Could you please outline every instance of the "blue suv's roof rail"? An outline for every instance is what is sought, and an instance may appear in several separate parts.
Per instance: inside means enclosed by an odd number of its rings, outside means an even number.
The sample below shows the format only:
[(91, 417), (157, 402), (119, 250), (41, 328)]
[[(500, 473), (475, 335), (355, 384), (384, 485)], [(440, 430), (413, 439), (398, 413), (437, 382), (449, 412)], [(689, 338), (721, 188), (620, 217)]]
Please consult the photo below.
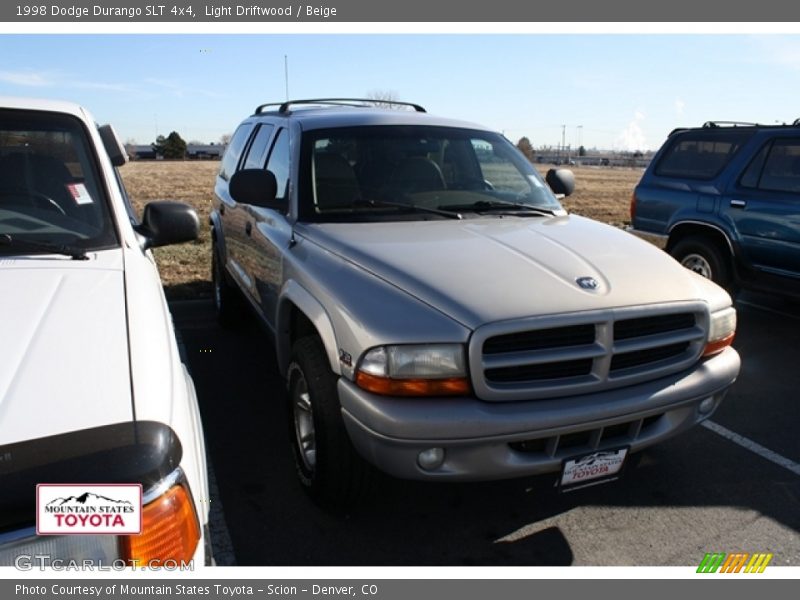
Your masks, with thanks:
[(763, 126), (759, 124), (751, 122), (727, 121), (708, 121), (703, 124), (703, 128), (714, 128), (726, 126), (729, 127), (754, 127)]
[(398, 105), (412, 108), (417, 112), (427, 113), (424, 107), (414, 103), (392, 100), (353, 98), (323, 98), (321, 99), (311, 99), (293, 100), (280, 103), (268, 103), (260, 105), (255, 109), (255, 114), (261, 114), (266, 108), (278, 106), (278, 113), (285, 113), (289, 112), (290, 107), (294, 105), (327, 105), (340, 106), (363, 107), (385, 106), (389, 107)]

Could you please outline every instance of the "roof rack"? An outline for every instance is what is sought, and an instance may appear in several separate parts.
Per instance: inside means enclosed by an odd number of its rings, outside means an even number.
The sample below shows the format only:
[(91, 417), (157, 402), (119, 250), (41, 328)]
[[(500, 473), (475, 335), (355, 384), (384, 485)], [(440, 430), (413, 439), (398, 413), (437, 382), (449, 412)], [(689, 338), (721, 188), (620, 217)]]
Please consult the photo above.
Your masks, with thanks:
[(260, 105), (255, 109), (255, 114), (261, 114), (266, 108), (271, 107), (278, 106), (278, 113), (288, 113), (292, 105), (311, 105), (315, 104), (320, 105), (346, 106), (367, 108), (368, 107), (377, 105), (392, 106), (398, 105), (412, 108), (417, 112), (425, 113), (426, 111), (423, 107), (417, 104), (407, 102), (392, 100), (369, 99), (355, 98), (324, 98), (320, 99), (307, 99), (287, 101), (282, 103), (268, 103)]
[(724, 126), (735, 127), (753, 127), (760, 126), (760, 124), (751, 122), (727, 121), (708, 121), (703, 124), (702, 128), (715, 128)]

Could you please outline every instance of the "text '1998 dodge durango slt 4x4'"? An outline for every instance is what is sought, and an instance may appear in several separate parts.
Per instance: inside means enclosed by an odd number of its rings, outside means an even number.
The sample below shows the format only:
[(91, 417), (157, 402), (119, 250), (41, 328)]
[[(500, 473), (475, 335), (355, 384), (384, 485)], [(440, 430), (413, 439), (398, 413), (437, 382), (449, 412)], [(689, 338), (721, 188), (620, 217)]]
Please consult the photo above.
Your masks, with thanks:
[(317, 502), (341, 506), (356, 498), (371, 465), (396, 477), (431, 481), (486, 480), (559, 472), (559, 485), (576, 486), (616, 476), (630, 454), (687, 429), (712, 414), (739, 373), (740, 360), (732, 346), (737, 317), (727, 292), (684, 268), (661, 251), (621, 230), (566, 213), (555, 195), (571, 193), (574, 183), (570, 171), (551, 171), (545, 181), (507, 139), (480, 126), (438, 118), (411, 103), (401, 110), (370, 106), (368, 101), (335, 99), (262, 105), (235, 130), (216, 181), (216, 206), (211, 214), (215, 300), (223, 323), (237, 316), (237, 303), (243, 296), (274, 336), (280, 370), (287, 377), (291, 438), (300, 480)]

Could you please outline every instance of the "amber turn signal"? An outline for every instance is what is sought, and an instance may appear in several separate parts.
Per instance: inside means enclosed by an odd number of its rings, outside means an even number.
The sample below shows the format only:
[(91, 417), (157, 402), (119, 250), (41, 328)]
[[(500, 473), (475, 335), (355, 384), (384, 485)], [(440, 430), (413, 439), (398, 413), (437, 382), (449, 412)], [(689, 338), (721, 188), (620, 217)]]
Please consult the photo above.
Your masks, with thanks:
[(165, 493), (143, 507), (142, 520), (142, 534), (127, 536), (122, 539), (122, 553), (124, 559), (134, 564), (147, 564), (157, 561), (161, 563), (167, 560), (189, 561), (194, 554), (200, 538), (200, 529), (191, 496), (183, 485), (179, 484), (172, 487)]
[(367, 391), (378, 394), (392, 396), (439, 396), (462, 395), (470, 394), (471, 390), (468, 380), (464, 378), (427, 379), (418, 378), (414, 379), (395, 379), (377, 376), (360, 371), (356, 375), (355, 381), (358, 386)]
[(704, 349), (703, 356), (705, 357), (717, 354), (733, 343), (735, 337), (735, 333), (731, 333), (724, 338), (711, 342), (709, 342)]

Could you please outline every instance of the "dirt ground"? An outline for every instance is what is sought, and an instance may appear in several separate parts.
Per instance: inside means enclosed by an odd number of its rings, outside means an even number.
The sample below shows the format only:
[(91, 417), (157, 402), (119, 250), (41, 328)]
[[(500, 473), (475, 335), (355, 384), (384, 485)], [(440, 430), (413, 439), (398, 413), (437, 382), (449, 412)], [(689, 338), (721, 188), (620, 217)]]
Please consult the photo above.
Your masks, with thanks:
[[(176, 200), (188, 203), (198, 211), (201, 223), (201, 234), (199, 240), (192, 243), (155, 249), (155, 254), (168, 297), (172, 299), (211, 296), (210, 261), (211, 244), (208, 217), (212, 204), (214, 180), (220, 164), (216, 161), (137, 161), (126, 164), (121, 170), (124, 183), (138, 213), (147, 202), (158, 199)], [(576, 181), (576, 192), (562, 202), (568, 211), (617, 226), (623, 226), (629, 222), (629, 205), (632, 192), (642, 173), (642, 169), (572, 166)], [(540, 166), (542, 174), (550, 167)]]

